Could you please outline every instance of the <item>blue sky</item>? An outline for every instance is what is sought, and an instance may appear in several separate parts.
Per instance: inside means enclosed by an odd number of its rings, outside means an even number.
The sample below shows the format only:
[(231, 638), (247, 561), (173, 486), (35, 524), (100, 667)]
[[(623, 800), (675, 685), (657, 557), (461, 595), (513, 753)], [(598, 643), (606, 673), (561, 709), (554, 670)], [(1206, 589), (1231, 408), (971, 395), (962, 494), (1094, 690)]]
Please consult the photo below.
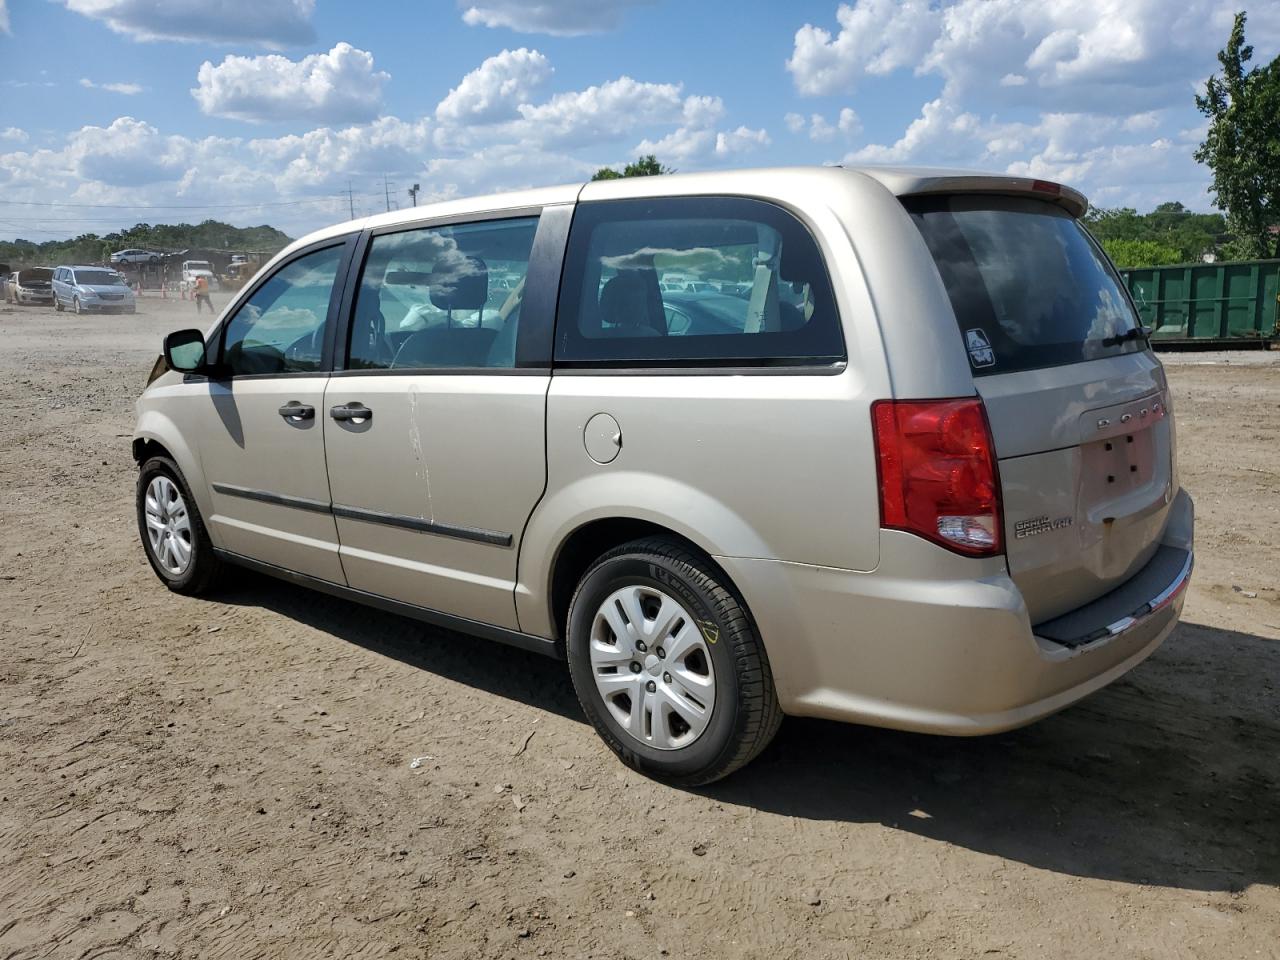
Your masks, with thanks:
[[(1063, 180), (1081, 188), (1099, 205), (1148, 207), (1170, 198), (1207, 210), (1206, 174), (1190, 157), (1204, 130), (1192, 96), (1214, 68), (1236, 7), (1213, 0), (737, 0), (484, 0), (338, 3), (331, 0), (0, 0), (0, 238), (51, 239), (148, 222), (217, 218), (240, 224), (273, 223), (295, 235), (347, 216), (349, 182), (358, 216), (384, 208), (384, 173), (402, 206), (412, 183), (422, 184), (422, 200), (583, 179), (596, 167), (650, 152), (679, 170), (800, 163), (901, 163), (975, 167)], [(1249, 36), (1262, 63), (1280, 51), (1280, 3), (1250, 9)]]

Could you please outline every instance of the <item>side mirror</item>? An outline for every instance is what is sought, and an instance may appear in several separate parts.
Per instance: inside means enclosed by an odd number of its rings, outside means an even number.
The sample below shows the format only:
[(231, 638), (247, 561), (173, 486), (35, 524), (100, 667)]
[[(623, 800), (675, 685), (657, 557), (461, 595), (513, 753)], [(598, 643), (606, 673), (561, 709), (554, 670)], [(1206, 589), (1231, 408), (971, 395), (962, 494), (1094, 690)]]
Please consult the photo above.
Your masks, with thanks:
[(169, 333), (164, 340), (164, 353), (165, 361), (171, 369), (184, 373), (197, 372), (205, 367), (205, 345), (203, 335), (199, 330), (188, 329)]

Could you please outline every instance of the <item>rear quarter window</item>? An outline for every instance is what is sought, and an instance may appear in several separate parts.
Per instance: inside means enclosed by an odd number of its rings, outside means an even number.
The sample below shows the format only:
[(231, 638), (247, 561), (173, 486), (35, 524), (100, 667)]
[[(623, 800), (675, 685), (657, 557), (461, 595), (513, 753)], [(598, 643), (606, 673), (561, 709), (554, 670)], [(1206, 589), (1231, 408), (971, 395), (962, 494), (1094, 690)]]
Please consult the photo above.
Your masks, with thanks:
[(764, 201), (724, 197), (602, 201), (579, 205), (572, 224), (556, 328), (555, 360), (558, 364), (630, 366), (799, 365), (827, 364), (845, 358), (844, 341), (828, 275), (817, 244), (805, 226), (786, 210)]
[(1146, 349), (1143, 339), (1125, 338), (1139, 323), (1122, 281), (1086, 230), (1065, 210), (1042, 200), (991, 196), (909, 197), (903, 201), (925, 240), (945, 286), (975, 375), (988, 375), (1069, 364)]

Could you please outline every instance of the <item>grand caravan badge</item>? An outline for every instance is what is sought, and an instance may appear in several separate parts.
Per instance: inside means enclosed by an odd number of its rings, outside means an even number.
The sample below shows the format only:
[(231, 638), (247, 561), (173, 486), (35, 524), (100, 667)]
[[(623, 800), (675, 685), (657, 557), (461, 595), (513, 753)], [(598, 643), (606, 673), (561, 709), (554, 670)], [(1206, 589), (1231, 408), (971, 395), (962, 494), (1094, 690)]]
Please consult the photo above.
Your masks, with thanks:
[(980, 328), (973, 328), (965, 331), (966, 347), (973, 367), (986, 367), (994, 365), (996, 361), (995, 353), (985, 332)]

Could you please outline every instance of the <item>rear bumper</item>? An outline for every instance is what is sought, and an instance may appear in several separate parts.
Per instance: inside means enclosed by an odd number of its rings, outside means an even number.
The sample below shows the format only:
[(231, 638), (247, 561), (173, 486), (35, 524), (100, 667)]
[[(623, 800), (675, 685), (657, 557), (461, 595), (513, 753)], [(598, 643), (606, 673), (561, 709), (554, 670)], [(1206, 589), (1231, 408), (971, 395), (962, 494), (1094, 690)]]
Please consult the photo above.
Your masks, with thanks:
[(783, 709), (788, 713), (933, 733), (977, 736), (1022, 726), (1061, 709), (1117, 679), (1152, 653), (1176, 626), (1189, 580), (1193, 517), (1192, 500), (1181, 492), (1172, 507), (1164, 545), (1185, 552), (1187, 561), (1117, 617), (1104, 598), (1074, 613), (1087, 621), (1092, 613), (1105, 630), (1072, 646), (1037, 635), (1017, 587), (1008, 576), (1002, 560), (976, 561), (959, 558), (908, 534), (883, 531), (880, 567), (871, 574), (773, 561), (717, 558), (746, 598), (765, 642)]

